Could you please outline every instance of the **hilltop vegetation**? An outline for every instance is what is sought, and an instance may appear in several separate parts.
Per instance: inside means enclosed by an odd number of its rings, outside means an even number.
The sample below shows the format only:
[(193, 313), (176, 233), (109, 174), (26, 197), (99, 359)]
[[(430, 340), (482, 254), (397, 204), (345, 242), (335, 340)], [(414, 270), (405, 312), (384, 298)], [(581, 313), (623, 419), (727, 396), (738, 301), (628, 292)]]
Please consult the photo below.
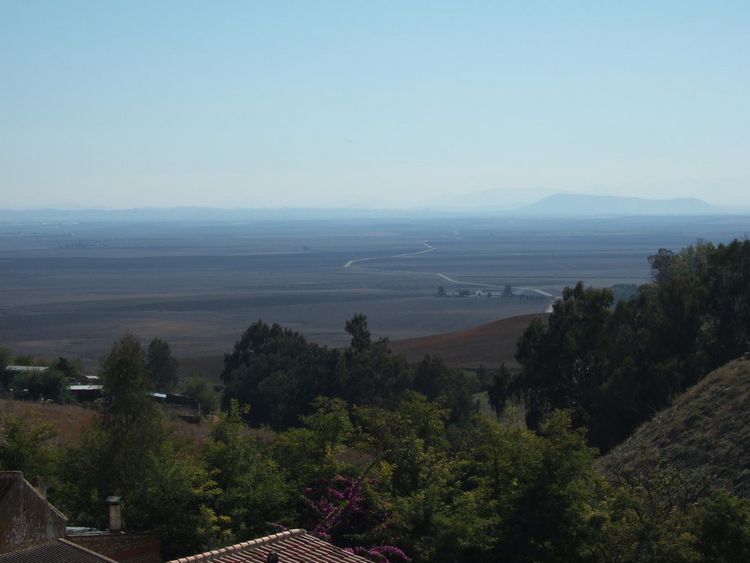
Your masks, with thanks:
[[(49, 427), (6, 416), (0, 426), (0, 466), (42, 475), (50, 485), (49, 496), (77, 525), (102, 526), (106, 495), (124, 496), (124, 518), (129, 529), (157, 531), (166, 557), (186, 555), (286, 528), (300, 527), (378, 562), (603, 562), (684, 563), (749, 560), (750, 556), (750, 505), (742, 476), (728, 461), (739, 451), (733, 441), (744, 440), (745, 363), (732, 364), (703, 380), (706, 372), (743, 351), (750, 329), (750, 242), (716, 246), (702, 244), (675, 254), (661, 250), (653, 259), (655, 281), (615, 306), (609, 290), (568, 288), (546, 323), (536, 320), (527, 329), (518, 345), (519, 372), (504, 368), (474, 374), (449, 368), (441, 358), (430, 356), (412, 365), (384, 339), (372, 339), (365, 315), (356, 315), (345, 324), (351, 342), (341, 350), (310, 343), (298, 332), (259, 321), (248, 327), (225, 357), (223, 413), (202, 442), (176, 437), (144, 391), (155, 385), (156, 364), (133, 335), (127, 334), (114, 344), (100, 371), (107, 398), (77, 443), (56, 445)], [(727, 433), (707, 467), (688, 467), (674, 449), (659, 465), (626, 462), (629, 474), (604, 477), (597, 469), (595, 444), (613, 445), (684, 390), (702, 380), (674, 410), (674, 429), (664, 440), (678, 440), (681, 427), (709, 439)], [(498, 416), (509, 401), (521, 400), (529, 416), (529, 428), (503, 425), (479, 412), (473, 396), (485, 390)], [(249, 425), (274, 429), (262, 440), (243, 431)], [(740, 388), (736, 401), (718, 403), (727, 386)], [(636, 448), (647, 443), (648, 430), (634, 437)], [(158, 363), (168, 371), (163, 381), (172, 381), (170, 361)], [(712, 411), (716, 428), (701, 426)], [(686, 441), (696, 449), (707, 441)]]
[(610, 290), (587, 288), (581, 283), (564, 291), (561, 300), (555, 304), (547, 323), (532, 321), (519, 343), (517, 357), (523, 367), (514, 387), (515, 392), (524, 397), (528, 411), (527, 421), (533, 429), (554, 409), (571, 409), (576, 425), (587, 427), (593, 445), (606, 450), (625, 439), (636, 427), (668, 404), (671, 399), (698, 381), (708, 372), (742, 355), (750, 346), (750, 240), (718, 245), (701, 243), (676, 253), (663, 249), (651, 258), (655, 282), (640, 287), (636, 297), (613, 304), (613, 296)]
[(601, 459), (600, 464), (605, 471), (618, 478), (625, 478), (629, 475), (640, 473), (657, 466), (669, 466), (697, 474), (717, 485), (744, 497), (750, 496), (750, 360), (737, 360), (712, 372), (697, 384), (678, 397), (671, 406), (657, 414), (623, 443)]

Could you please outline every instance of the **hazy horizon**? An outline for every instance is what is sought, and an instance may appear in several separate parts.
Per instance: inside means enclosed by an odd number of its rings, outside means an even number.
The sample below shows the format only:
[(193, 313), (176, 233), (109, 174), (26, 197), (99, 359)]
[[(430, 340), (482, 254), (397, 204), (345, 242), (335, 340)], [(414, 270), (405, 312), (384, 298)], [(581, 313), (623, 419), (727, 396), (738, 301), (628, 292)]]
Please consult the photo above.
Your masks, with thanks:
[[(43, 217), (45, 213), (79, 213), (84, 217), (89, 213), (103, 212), (109, 214), (140, 214), (147, 218), (150, 214), (163, 212), (168, 216), (200, 211), (209, 213), (200, 220), (220, 219), (225, 216), (231, 218), (246, 213), (253, 215), (266, 212), (283, 218), (284, 214), (297, 217), (301, 213), (313, 213), (313, 217), (329, 214), (352, 213), (362, 217), (371, 214), (390, 216), (412, 215), (428, 217), (447, 216), (472, 216), (495, 215), (511, 217), (533, 217), (536, 210), (543, 209), (542, 216), (557, 217), (561, 219), (590, 216), (598, 214), (618, 216), (641, 215), (684, 215), (698, 214), (721, 215), (731, 214), (744, 216), (750, 213), (750, 207), (714, 205), (700, 198), (689, 197), (649, 198), (608, 194), (601, 195), (570, 192), (558, 192), (532, 200), (507, 201), (502, 190), (480, 191), (439, 201), (431, 205), (395, 206), (288, 206), (245, 207), (241, 206), (196, 206), (186, 205), (119, 207), (89, 206), (48, 206), (42, 205), (13, 207), (0, 205), (0, 211), (19, 213), (31, 218)], [(633, 209), (621, 207), (626, 203), (644, 204)], [(594, 205), (593, 209), (580, 209), (581, 205)], [(667, 203), (676, 205), (665, 210), (663, 204)], [(556, 208), (561, 202), (564, 207)]]
[(743, 3), (666, 2), (636, 6), (610, 2), (581, 5), (475, 4), (439, 2), (379, 6), (338, 2), (237, 5), (175, 2), (111, 4), (89, 2), (5, 3), (0, 56), (5, 85), (0, 95), (0, 196), (0, 208), (97, 208), (126, 209), (150, 207), (406, 209), (460, 205), (463, 198), (496, 189), (507, 206), (520, 206), (559, 192), (649, 198), (696, 197), (714, 205), (750, 208), (750, 5)]

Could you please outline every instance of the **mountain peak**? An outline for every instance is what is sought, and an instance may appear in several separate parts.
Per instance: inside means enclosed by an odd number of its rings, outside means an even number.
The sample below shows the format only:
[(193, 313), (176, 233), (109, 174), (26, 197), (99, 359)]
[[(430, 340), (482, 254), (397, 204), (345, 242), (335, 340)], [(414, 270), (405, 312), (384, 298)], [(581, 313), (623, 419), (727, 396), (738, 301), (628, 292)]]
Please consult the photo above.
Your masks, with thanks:
[(533, 204), (523, 207), (518, 211), (526, 215), (565, 216), (589, 216), (596, 215), (615, 216), (638, 215), (703, 215), (717, 213), (716, 209), (704, 201), (696, 198), (689, 197), (665, 199), (653, 199), (600, 195), (559, 193), (544, 198)]

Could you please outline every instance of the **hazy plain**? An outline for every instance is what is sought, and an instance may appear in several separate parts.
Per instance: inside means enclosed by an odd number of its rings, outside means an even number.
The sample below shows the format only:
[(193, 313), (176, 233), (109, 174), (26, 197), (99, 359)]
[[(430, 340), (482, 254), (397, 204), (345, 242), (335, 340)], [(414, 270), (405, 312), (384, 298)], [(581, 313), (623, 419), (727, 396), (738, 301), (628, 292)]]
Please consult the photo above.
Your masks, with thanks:
[(95, 361), (125, 329), (133, 331), (145, 341), (157, 335), (169, 341), (178, 356), (211, 355), (228, 351), (246, 326), (259, 318), (301, 331), (313, 341), (335, 346), (345, 344), (344, 321), (357, 312), (367, 314), (373, 334), (396, 339), (453, 331), (520, 314), (544, 311), (551, 298), (502, 300), (495, 297), (437, 297), (438, 286), (449, 290), (511, 285), (554, 295), (580, 279), (594, 286), (645, 282), (651, 277), (647, 257), (661, 247), (676, 249), (701, 239), (719, 242), (746, 236), (750, 223), (747, 217), (664, 217), (566, 220), (499, 217), (360, 216), (349, 220), (343, 213), (331, 217), (224, 220), (111, 220), (105, 214), (102, 221), (71, 222), (61, 219), (43, 222), (24, 220), (0, 223), (0, 343), (19, 353), (31, 353), (45, 358), (64, 354)]

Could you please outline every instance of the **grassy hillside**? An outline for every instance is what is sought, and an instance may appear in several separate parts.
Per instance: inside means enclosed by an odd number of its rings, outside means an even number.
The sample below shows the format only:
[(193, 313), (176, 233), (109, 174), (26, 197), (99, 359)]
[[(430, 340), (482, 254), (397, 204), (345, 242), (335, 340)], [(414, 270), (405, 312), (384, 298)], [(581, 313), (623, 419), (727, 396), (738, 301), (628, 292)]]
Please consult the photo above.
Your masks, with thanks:
[(738, 359), (716, 370), (676, 399), (671, 406), (640, 427), (627, 441), (602, 458), (600, 462), (605, 472), (612, 473), (653, 466), (657, 463), (670, 463), (679, 468), (704, 470), (715, 485), (727, 488), (742, 496), (750, 496), (750, 360)]
[(212, 355), (210, 356), (205, 356), (183, 357), (179, 358), (179, 376), (184, 379), (194, 375), (201, 375), (216, 383), (220, 383), (220, 376), (224, 366), (224, 355)]
[(494, 368), (503, 362), (509, 365), (516, 365), (514, 358), (517, 342), (525, 328), (536, 318), (548, 318), (547, 313), (516, 316), (497, 321), (466, 330), (436, 335), (395, 341), (390, 344), (394, 351), (404, 353), (411, 362), (420, 361), (425, 355), (432, 354), (440, 356), (452, 367), (477, 367), (481, 365)]
[[(531, 321), (537, 318), (547, 319), (548, 314), (542, 313), (516, 316), (496, 321), (465, 330), (415, 338), (391, 341), (390, 345), (394, 351), (405, 354), (409, 361), (416, 362), (421, 361), (425, 355), (439, 355), (452, 367), (474, 368), (483, 365), (487, 367), (496, 367), (501, 363), (511, 366), (517, 365), (514, 358), (517, 342), (523, 331)], [(180, 376), (184, 378), (196, 374), (200, 374), (217, 383), (224, 366), (224, 355), (208, 356), (180, 357), (179, 362)]]
[[(55, 432), (55, 443), (62, 445), (69, 445), (77, 441), (84, 429), (90, 426), (96, 414), (95, 409), (73, 404), (60, 405), (58, 404), (4, 399), (0, 399), (0, 417), (7, 416), (21, 416), (27, 419), (31, 419), (50, 424)], [(165, 415), (169, 425), (177, 435), (202, 440), (209, 434), (213, 425), (207, 421), (201, 424), (192, 424), (179, 419), (173, 416), (169, 409), (165, 407)]]
[(55, 429), (57, 443), (66, 445), (76, 441), (83, 429), (91, 424), (96, 414), (94, 410), (76, 405), (62, 405), (50, 403), (40, 403), (36, 402), (0, 399), (0, 417), (9, 416), (15, 417), (20, 416), (27, 420), (34, 420), (50, 424)]

